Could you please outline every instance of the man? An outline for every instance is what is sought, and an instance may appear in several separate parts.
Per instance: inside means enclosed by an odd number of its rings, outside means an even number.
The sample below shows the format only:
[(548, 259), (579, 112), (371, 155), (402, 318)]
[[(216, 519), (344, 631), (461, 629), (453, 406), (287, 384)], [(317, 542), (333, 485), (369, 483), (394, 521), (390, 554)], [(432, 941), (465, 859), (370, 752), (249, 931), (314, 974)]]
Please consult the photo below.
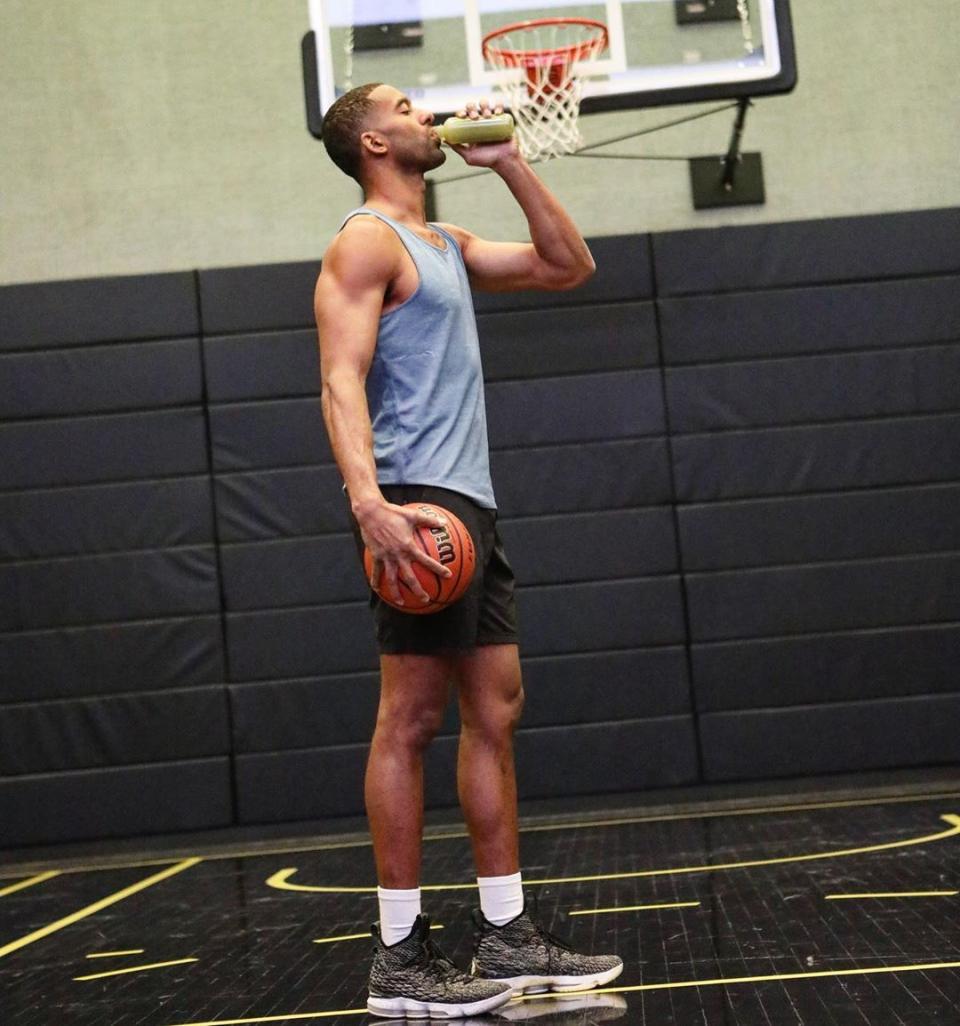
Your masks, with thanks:
[[(345, 483), (359, 547), (367, 546), (375, 562), (372, 583), (400, 602), (399, 580), (424, 602), (427, 597), (410, 566), (415, 560), (443, 575), (449, 574), (414, 542), (415, 525), (436, 523), (403, 503), (426, 501), (448, 508), (466, 523), (478, 552), (475, 578), (464, 597), (438, 614), (410, 616), (371, 596), (380, 651), (381, 697), (365, 778), (365, 798), (378, 877), (379, 923), (373, 927), (375, 945), (368, 1010), (379, 1015), (471, 1016), (498, 1006), (525, 989), (582, 989), (608, 982), (623, 970), (619, 957), (579, 955), (546, 933), (525, 908), (521, 883), (512, 738), (523, 701), (511, 572), (496, 531), (496, 507), (490, 478), (482, 377), (470, 287), (494, 291), (574, 288), (590, 278), (595, 264), (574, 223), (520, 155), (516, 141), (454, 148), (472, 166), (490, 168), (502, 178), (528, 219), (532, 243), (494, 243), (455, 226), (425, 223), (424, 174), (446, 160), (431, 113), (418, 109), (394, 87), (373, 82), (339, 97), (324, 119), (323, 138), (330, 157), (364, 188), (365, 206), (351, 213), (325, 254), (314, 298), (322, 362), (322, 408), (332, 448)], [(475, 957), (468, 975), (446, 960), (429, 936), (429, 919), (421, 913), (419, 879), (423, 817), (422, 755), (441, 724), (451, 680), (458, 686), (461, 725), (457, 772), (458, 794), (472, 842), (480, 892)], [(463, 113), (475, 117), (492, 113), (486, 104)]]

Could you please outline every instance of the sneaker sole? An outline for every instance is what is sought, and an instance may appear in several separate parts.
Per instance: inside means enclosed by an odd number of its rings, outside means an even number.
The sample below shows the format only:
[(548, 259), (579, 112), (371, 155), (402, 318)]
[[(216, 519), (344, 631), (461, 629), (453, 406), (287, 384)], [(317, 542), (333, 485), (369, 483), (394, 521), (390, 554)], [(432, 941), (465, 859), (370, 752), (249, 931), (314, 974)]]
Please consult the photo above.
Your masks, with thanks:
[(623, 963), (601, 973), (581, 976), (549, 976), (527, 975), (512, 977), (484, 977), (494, 982), (508, 983), (513, 989), (514, 995), (531, 994), (550, 992), (569, 992), (593, 989), (617, 978), (623, 972)]
[(513, 995), (513, 990), (507, 989), (501, 993), (479, 1001), (465, 1004), (437, 1002), (426, 1002), (404, 997), (369, 997), (367, 1005), (367, 1009), (370, 1014), (384, 1017), (429, 1018), (437, 1018), (452, 1019), (468, 1017), (489, 1011), (509, 1002)]

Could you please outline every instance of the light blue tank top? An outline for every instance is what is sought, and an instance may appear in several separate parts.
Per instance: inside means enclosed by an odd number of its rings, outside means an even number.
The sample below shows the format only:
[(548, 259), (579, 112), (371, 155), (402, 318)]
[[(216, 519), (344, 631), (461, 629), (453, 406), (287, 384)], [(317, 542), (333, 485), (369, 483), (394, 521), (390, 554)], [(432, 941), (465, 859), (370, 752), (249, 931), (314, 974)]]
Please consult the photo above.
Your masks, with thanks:
[(417, 289), (404, 303), (381, 316), (375, 353), (367, 378), (367, 396), (372, 422), (378, 481), (382, 484), (432, 485), (462, 493), (484, 508), (496, 508), (490, 475), (482, 369), (471, 290), (461, 251), (453, 236), (436, 225), (429, 226), (446, 240), (446, 250), (438, 249), (401, 224), (376, 210), (362, 207), (350, 213), (343, 224), (359, 214), (371, 214), (393, 228), (415, 264), (420, 279)]

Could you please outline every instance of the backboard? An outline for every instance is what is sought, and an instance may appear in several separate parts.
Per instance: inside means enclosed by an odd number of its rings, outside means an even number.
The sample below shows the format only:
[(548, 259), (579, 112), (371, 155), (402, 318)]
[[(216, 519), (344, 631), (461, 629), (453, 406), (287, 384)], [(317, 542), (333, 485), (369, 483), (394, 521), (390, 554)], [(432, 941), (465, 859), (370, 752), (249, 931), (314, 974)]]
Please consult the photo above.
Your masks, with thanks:
[(390, 83), (405, 92), (417, 105), (431, 110), (440, 118), (491, 92), (497, 82), (522, 72), (495, 70), (481, 55), (484, 34), (506, 24), (545, 17), (580, 17), (600, 20), (608, 26), (610, 45), (584, 82), (582, 113), (789, 93), (797, 80), (789, 0), (598, 0), (592, 3), (571, 3), (564, 0), (308, 0), (311, 31), (302, 40), (309, 129), (319, 137), (322, 114), (344, 91), (372, 80)]

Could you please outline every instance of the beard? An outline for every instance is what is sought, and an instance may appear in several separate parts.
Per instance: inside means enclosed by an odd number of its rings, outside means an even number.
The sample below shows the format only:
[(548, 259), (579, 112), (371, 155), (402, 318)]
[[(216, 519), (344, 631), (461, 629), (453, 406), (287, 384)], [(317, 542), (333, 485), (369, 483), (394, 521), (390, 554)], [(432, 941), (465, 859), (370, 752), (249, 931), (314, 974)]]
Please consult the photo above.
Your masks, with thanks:
[(405, 170), (413, 171), (420, 174), (424, 174), (443, 165), (447, 158), (446, 152), (436, 143), (432, 137), (426, 137), (421, 145), (413, 146), (407, 149), (396, 151), (397, 164)]

